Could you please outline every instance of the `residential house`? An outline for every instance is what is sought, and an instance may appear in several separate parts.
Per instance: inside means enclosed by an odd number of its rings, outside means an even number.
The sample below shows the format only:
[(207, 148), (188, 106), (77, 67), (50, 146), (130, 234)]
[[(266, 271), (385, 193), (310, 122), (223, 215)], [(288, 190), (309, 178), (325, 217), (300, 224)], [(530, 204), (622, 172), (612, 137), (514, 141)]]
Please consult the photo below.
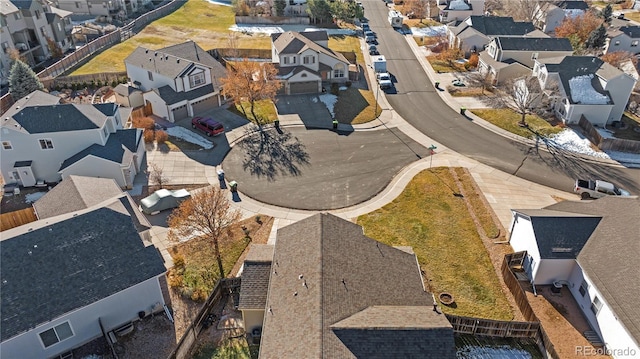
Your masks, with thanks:
[(488, 45), (492, 38), (497, 36), (508, 37), (521, 37), (525, 36), (536, 37), (544, 37), (546, 36), (535, 29), (532, 23), (528, 22), (515, 22), (512, 17), (480, 16), (471, 16), (461, 22), (453, 24), (447, 26), (447, 34), (451, 48), (460, 48), (467, 56), (472, 53), (477, 53), (481, 51)]
[[(131, 215), (133, 209), (128, 195), (122, 194), (93, 206), (45, 218), (3, 232), (0, 244), (0, 276), (2, 284), (2, 295), (0, 299), (0, 357), (5, 358), (39, 358), (68, 357), (70, 351), (149, 314), (162, 311), (165, 304), (163, 289), (167, 289), (163, 260), (157, 248), (141, 238), (140, 230), (148, 230), (149, 225), (140, 223), (138, 217)], [(66, 207), (65, 201), (77, 202), (78, 198), (64, 198), (72, 192), (55, 193), (57, 204), (67, 209), (61, 211), (85, 206)], [(53, 214), (56, 210), (49, 207), (47, 212)], [(56, 206), (52, 201), (47, 207)]]
[(1, 27), (0, 38), (2, 49), (0, 52), (0, 60), (1, 80), (2, 84), (7, 84), (10, 68), (9, 49), (17, 49), (28, 64), (33, 67), (47, 60), (51, 55), (47, 44), (46, 37), (51, 35), (52, 30), (47, 20), (45, 9), (39, 1), (35, 0), (4, 0), (0, 2), (0, 23)]
[(570, 41), (565, 38), (559, 38), (507, 37), (498, 36), (491, 41), (484, 51), (480, 52), (479, 59), (478, 70), (482, 73), (490, 73), (496, 85), (497, 84), (507, 79), (530, 75), (536, 59), (541, 58), (564, 56), (569, 56), (573, 54), (573, 50)]
[(573, 0), (569, 0), (567, 1), (542, 1), (537, 3), (534, 13), (534, 18), (533, 22), (536, 27), (547, 33), (551, 33), (563, 22), (565, 18), (573, 18), (584, 15), (590, 6), (585, 1)]
[(123, 124), (127, 121), (114, 103), (96, 104), (60, 104), (60, 98), (40, 91), (35, 91), (18, 101), (2, 116), (0, 138), (2, 143), (0, 165), (5, 182), (29, 187), (48, 182), (57, 182), (70, 175), (81, 175), (114, 179), (121, 188), (131, 188), (134, 177), (140, 170), (145, 151), (141, 129), (123, 129)]
[(623, 26), (617, 29), (612, 29), (607, 32), (607, 37), (604, 49), (605, 54), (618, 51), (624, 51), (636, 54), (640, 53), (640, 26)]
[(439, 9), (439, 21), (442, 23), (446, 23), (458, 20), (459, 21), (463, 20), (473, 15), (478, 16), (482, 16), (484, 13), (485, 0), (436, 0), (436, 4)]
[(629, 75), (596, 57), (590, 56), (566, 56), (555, 58), (537, 58), (533, 70), (533, 75), (538, 77), (541, 87), (545, 89), (553, 88), (553, 92), (549, 95), (551, 99), (551, 105), (557, 117), (567, 124), (577, 124), (583, 116), (595, 126), (604, 127), (614, 121), (619, 121), (625, 109), (636, 80)]
[(188, 117), (192, 117), (199, 113), (222, 104), (222, 100), (220, 95), (221, 85), (220, 79), (226, 77), (226, 70), (224, 66), (210, 55), (193, 41), (183, 43), (156, 50), (139, 47), (130, 54), (125, 60), (127, 75), (132, 85), (143, 91), (144, 104), (150, 103), (154, 114), (172, 122)]
[(73, 26), (71, 19), (72, 12), (67, 11), (53, 7), (50, 7), (48, 12), (46, 14), (47, 21), (51, 28), (52, 34), (51, 38), (57, 45), (63, 53), (73, 49), (73, 42), (71, 34)]
[(137, 12), (142, 12), (146, 11), (146, 7), (152, 6), (152, 0), (66, 0), (51, 0), (55, 5), (56, 7), (72, 12), (77, 15), (106, 16), (127, 15), (131, 15)]
[[(287, 0), (286, 5), (284, 11), (284, 15), (290, 17), (307, 17), (309, 16), (307, 12), (308, 5), (307, 4), (307, 0)], [(275, 10), (272, 10), (272, 13), (275, 14)]]
[(455, 349), (452, 327), (444, 315), (434, 310), (432, 294), (425, 290), (416, 256), (409, 247), (391, 247), (364, 236), (361, 226), (328, 214), (317, 214), (278, 230), (275, 246), (252, 245), (243, 270), (239, 305), (248, 334), (260, 335), (260, 358), (390, 358), (394, 357), (455, 358)]
[(322, 91), (322, 82), (341, 83), (348, 81), (349, 62), (343, 55), (328, 48), (328, 36), (326, 31), (298, 32), (287, 31), (283, 33), (276, 33), (271, 35), (272, 61), (278, 69), (278, 78), (283, 81), (283, 94), (318, 93)]
[(565, 201), (537, 210), (512, 210), (513, 216), (511, 227), (510, 243), (516, 253), (526, 251), (525, 270), (531, 283), (536, 286), (553, 284), (566, 285), (580, 307), (591, 326), (599, 335), (614, 358), (628, 358), (640, 353), (640, 285), (640, 269), (636, 264), (640, 249), (640, 198), (605, 197), (594, 201)]

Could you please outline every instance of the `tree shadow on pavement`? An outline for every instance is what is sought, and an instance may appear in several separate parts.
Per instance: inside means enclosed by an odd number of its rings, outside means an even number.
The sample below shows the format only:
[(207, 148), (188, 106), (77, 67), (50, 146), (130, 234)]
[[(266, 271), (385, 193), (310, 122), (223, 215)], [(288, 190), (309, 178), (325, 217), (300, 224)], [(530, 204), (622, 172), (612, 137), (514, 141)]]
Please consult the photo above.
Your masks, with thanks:
[(248, 130), (249, 134), (238, 146), (244, 150), (245, 155), (242, 163), (244, 171), (248, 171), (252, 176), (263, 177), (272, 182), (278, 175), (287, 176), (299, 176), (302, 172), (300, 167), (310, 165), (309, 156), (304, 145), (299, 139), (287, 131), (255, 130)]

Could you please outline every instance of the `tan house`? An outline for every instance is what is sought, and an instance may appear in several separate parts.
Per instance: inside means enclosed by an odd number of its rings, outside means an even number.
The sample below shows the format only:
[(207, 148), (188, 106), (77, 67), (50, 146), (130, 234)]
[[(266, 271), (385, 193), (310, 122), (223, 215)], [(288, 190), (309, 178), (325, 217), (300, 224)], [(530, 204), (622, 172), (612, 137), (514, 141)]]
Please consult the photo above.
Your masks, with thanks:
[(486, 49), (479, 54), (479, 63), (478, 68), (481, 73), (489, 73), (493, 78), (495, 85), (507, 79), (525, 76), (530, 74), (536, 59), (572, 55), (573, 50), (569, 40), (565, 38), (551, 38), (547, 37), (543, 38), (517, 37), (496, 37), (489, 44)]
[(402, 358), (415, 357), (447, 359), (456, 357), (452, 326), (443, 314), (433, 310), (433, 295), (425, 290), (416, 256), (410, 247), (391, 247), (364, 236), (362, 227), (330, 214), (317, 214), (278, 230), (276, 246), (252, 245), (243, 270), (239, 306), (243, 313), (245, 327), (252, 342), (260, 342), (259, 358)]
[(521, 37), (525, 36), (538, 37), (542, 37), (547, 36), (536, 30), (531, 22), (515, 22), (512, 17), (482, 16), (471, 16), (461, 22), (452, 24), (447, 26), (447, 36), (451, 47), (461, 49), (467, 56), (472, 53), (478, 53), (484, 49), (487, 44), (495, 37), (499, 36), (506, 37)]
[(278, 79), (282, 81), (284, 86), (282, 90), (284, 94), (318, 93), (322, 91), (322, 83), (345, 83), (349, 78), (349, 62), (343, 55), (328, 48), (328, 36), (326, 31), (298, 32), (287, 31), (283, 33), (276, 33), (271, 35), (272, 61), (278, 70)]

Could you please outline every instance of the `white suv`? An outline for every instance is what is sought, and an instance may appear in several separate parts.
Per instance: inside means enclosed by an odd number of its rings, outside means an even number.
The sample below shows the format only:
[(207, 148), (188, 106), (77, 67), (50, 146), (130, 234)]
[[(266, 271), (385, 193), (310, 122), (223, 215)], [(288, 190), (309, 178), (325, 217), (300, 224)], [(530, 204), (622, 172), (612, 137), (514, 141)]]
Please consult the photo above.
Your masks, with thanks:
[(377, 73), (377, 80), (381, 89), (387, 89), (393, 87), (393, 86), (390, 74), (386, 72), (380, 72), (382, 73)]

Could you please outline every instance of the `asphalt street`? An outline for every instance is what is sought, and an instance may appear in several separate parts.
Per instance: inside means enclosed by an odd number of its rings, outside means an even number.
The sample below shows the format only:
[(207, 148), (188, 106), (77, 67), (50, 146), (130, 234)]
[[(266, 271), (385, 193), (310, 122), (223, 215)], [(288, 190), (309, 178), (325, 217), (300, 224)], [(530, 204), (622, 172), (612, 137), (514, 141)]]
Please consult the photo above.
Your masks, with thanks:
[(383, 1), (377, 0), (364, 0), (365, 15), (369, 20), (372, 30), (377, 33), (380, 53), (386, 57), (388, 70), (395, 78), (396, 93), (387, 93), (387, 101), (399, 115), (421, 132), (455, 151), (492, 167), (527, 180), (564, 191), (571, 191), (576, 178), (597, 178), (610, 180), (619, 186), (628, 189), (633, 193), (640, 193), (640, 169), (630, 169), (588, 161), (564, 151), (550, 148), (550, 152), (538, 150), (546, 145), (542, 142), (535, 146), (528, 146), (506, 138), (476, 125), (470, 120), (453, 110), (442, 101), (425, 72), (401, 33), (391, 28), (387, 19), (388, 9)]

